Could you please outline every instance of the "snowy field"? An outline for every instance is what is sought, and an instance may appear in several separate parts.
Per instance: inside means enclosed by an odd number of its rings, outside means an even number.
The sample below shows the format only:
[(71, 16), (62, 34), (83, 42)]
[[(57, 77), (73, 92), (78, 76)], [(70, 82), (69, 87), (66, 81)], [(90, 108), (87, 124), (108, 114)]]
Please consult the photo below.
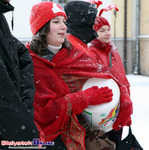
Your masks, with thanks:
[[(148, 138), (149, 134), (149, 77), (145, 76), (135, 75), (127, 75), (127, 77), (130, 83), (131, 89), (130, 87), (131, 93), (131, 98), (133, 102), (134, 112), (133, 110), (132, 121), (132, 131), (133, 133), (136, 137), (140, 144), (144, 150), (149, 150)], [(124, 138), (126, 135), (128, 130), (125, 127), (124, 134), (125, 135)]]

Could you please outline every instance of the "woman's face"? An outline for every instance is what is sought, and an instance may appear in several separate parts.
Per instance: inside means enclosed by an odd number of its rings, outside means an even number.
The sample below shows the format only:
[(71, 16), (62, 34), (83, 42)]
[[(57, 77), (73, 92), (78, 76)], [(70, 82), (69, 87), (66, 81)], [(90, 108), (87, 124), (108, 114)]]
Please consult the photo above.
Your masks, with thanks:
[(51, 18), (50, 25), (50, 30), (48, 34), (47, 35), (47, 43), (50, 45), (56, 46), (60, 46), (64, 41), (67, 27), (66, 26), (65, 24), (66, 20), (64, 16), (58, 16), (54, 18), (52, 20)]
[(106, 25), (102, 26), (97, 32), (98, 36), (97, 39), (98, 39), (105, 43), (109, 43), (111, 38), (111, 34), (110, 27)]

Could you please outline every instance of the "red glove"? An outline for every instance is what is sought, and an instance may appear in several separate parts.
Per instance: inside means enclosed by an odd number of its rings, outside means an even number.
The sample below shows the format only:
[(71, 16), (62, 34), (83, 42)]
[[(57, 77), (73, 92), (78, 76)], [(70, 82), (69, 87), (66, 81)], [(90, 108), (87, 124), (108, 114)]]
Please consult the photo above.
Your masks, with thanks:
[(130, 117), (133, 111), (132, 102), (129, 95), (127, 88), (125, 86), (121, 86), (120, 89), (120, 110), (118, 116), (118, 117), (115, 122), (113, 126), (114, 131), (115, 130), (119, 130), (124, 126), (130, 126), (131, 124), (131, 117)]
[(98, 88), (97, 86), (93, 86), (93, 87), (86, 89), (87, 90), (76, 92), (78, 93), (69, 94), (66, 96), (69, 101), (71, 102), (73, 111), (75, 114), (79, 114), (83, 112), (84, 109), (88, 107), (88, 105), (95, 105), (104, 103), (112, 101), (112, 97), (113, 95), (112, 90), (107, 87)]
[(104, 103), (112, 101), (112, 95), (113, 97), (112, 89), (107, 88), (109, 87), (104, 87), (98, 88), (97, 86), (93, 86), (92, 88), (87, 89), (84, 91), (86, 96), (88, 96), (88, 105), (95, 105)]

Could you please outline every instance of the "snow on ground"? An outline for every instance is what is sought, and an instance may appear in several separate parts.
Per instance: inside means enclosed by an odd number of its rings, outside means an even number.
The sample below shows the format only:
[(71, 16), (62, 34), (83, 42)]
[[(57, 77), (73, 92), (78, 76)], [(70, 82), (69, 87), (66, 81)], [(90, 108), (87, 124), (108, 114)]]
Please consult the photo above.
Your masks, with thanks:
[[(130, 84), (131, 98), (133, 102), (133, 107), (132, 124), (132, 131), (135, 136), (140, 144), (143, 148), (145, 150), (149, 150), (148, 135), (149, 137), (149, 77), (145, 76), (137, 75), (127, 75), (127, 77), (129, 81)], [(126, 133), (128, 128), (124, 128), (124, 136)]]

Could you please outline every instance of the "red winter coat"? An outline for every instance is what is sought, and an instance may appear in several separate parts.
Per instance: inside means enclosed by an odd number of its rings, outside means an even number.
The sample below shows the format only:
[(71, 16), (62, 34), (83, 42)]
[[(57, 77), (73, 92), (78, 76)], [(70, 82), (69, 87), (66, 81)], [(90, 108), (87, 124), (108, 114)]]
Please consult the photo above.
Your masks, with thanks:
[[(113, 44), (111, 42), (107, 44), (100, 41), (101, 40), (96, 39), (92, 41), (88, 48), (90, 55), (92, 55), (92, 57), (96, 59), (99, 63), (107, 67), (110, 72), (111, 72), (112, 76), (113, 76), (120, 82), (128, 88), (128, 92), (129, 90), (130, 85), (126, 77), (125, 71), (123, 66), (121, 58), (115, 47), (113, 47)], [(109, 66), (110, 66), (110, 56), (112, 61), (111, 63), (112, 63), (111, 69)], [(111, 56), (109, 54), (111, 53)]]

